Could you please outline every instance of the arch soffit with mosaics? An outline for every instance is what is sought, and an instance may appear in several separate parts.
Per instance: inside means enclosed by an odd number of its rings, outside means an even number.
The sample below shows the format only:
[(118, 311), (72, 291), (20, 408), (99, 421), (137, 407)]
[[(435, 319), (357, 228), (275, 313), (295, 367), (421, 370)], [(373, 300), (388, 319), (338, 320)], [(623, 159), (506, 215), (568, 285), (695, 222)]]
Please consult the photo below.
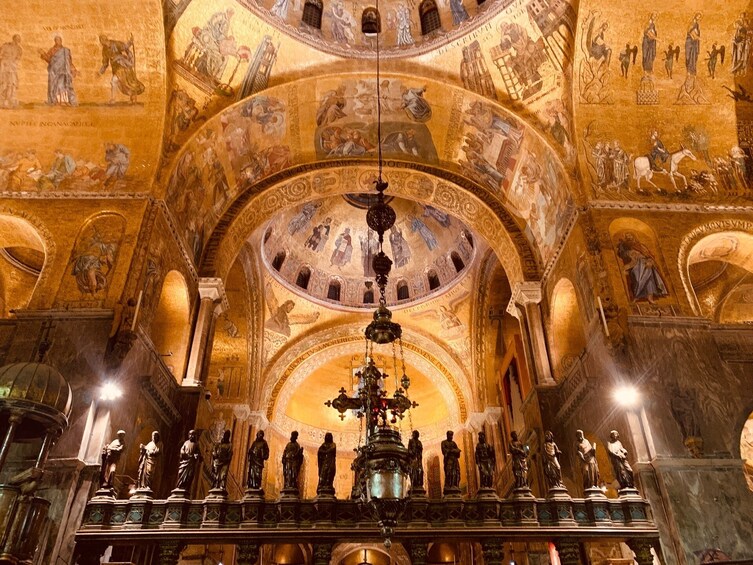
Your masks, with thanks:
[[(515, 269), (510, 274), (513, 280), (537, 280), (543, 270), (541, 254), (535, 243), (529, 241), (523, 234), (528, 226), (500, 191), (493, 191), (465, 175), (460, 164), (463, 129), (462, 109), (465, 104), (478, 102), (489, 107), (495, 112), (520, 124), (526, 140), (519, 150), (521, 155), (534, 147), (540, 154), (537, 160), (552, 163), (559, 176), (558, 181), (568, 198), (575, 198), (570, 179), (557, 153), (551, 146), (524, 117), (499, 104), (458, 87), (435, 81), (429, 78), (392, 74), (384, 78), (409, 81), (413, 84), (429, 85), (438, 93), (432, 99), (453, 101), (453, 108), (443, 108), (447, 115), (453, 114), (453, 125), (448, 118), (432, 124), (432, 137), (436, 142), (438, 151), (443, 157), (434, 164), (427, 163), (425, 159), (407, 160), (386, 160), (395, 168), (412, 169), (440, 179), (445, 179), (455, 185), (459, 195), (467, 193), (480, 201), (499, 218), (502, 229), (508, 233), (524, 263), (521, 269)], [(228, 228), (245, 209), (251, 200), (293, 177), (318, 169), (328, 169), (375, 164), (375, 159), (346, 158), (337, 160), (317, 158), (314, 149), (314, 133), (316, 127), (312, 119), (307, 123), (298, 109), (295, 113), (296, 123), (287, 127), (283, 142), (294, 150), (290, 166), (252, 183), (245, 183), (231, 170), (228, 176), (227, 169), (230, 159), (225, 143), (214, 148), (225, 155), (221, 159), (233, 195), (223, 206), (216, 224), (205, 227), (210, 234), (201, 263), (200, 269), (205, 276), (222, 273), (214, 265), (214, 254)], [(315, 92), (318, 81), (371, 79), (371, 74), (352, 73), (344, 75), (332, 75), (298, 80), (262, 91), (256, 97), (290, 97), (290, 92)], [(168, 179), (176, 175), (178, 166), (187, 151), (191, 151), (197, 140), (203, 139), (213, 127), (216, 132), (243, 105), (251, 102), (249, 98), (240, 101), (212, 117), (190, 138), (172, 162)], [(511, 183), (517, 177), (521, 159), (508, 172)], [(308, 148), (302, 151), (303, 133), (311, 133)], [(170, 186), (180, 184), (168, 182), (165, 197), (168, 202), (171, 198)], [(207, 209), (201, 212), (207, 216), (211, 215)], [(292, 129), (298, 136), (289, 134)], [(315, 107), (310, 114), (315, 115)]]
[(29, 234), (30, 243), (36, 242), (45, 255), (44, 264), (35, 284), (28, 307), (43, 307), (42, 301), (52, 299), (52, 293), (44, 293), (40, 292), (45, 286), (55, 265), (57, 246), (53, 234), (41, 220), (31, 213), (0, 205), (0, 216), (7, 216), (14, 222), (20, 222), (28, 226), (32, 233)]
[[(332, 348), (338, 349), (344, 347), (355, 353), (363, 353), (363, 324), (338, 325), (338, 326), (307, 335), (295, 343), (286, 346), (281, 355), (268, 365), (262, 376), (262, 383), (259, 407), (266, 407), (267, 412), (266, 416), (271, 421), (275, 411), (275, 405), (282, 389), (290, 378), (311, 358)], [(470, 411), (475, 409), (475, 397), (469, 376), (460, 364), (446, 351), (434, 341), (404, 327), (403, 332), (403, 347), (410, 357), (421, 357), (435, 369), (438, 374), (443, 376), (457, 402), (459, 422), (464, 422)]]
[(691, 254), (696, 246), (704, 239), (715, 234), (726, 232), (743, 232), (747, 234), (753, 234), (753, 222), (739, 219), (728, 219), (709, 222), (693, 229), (682, 238), (678, 251), (677, 267), (686, 297), (695, 316), (703, 315), (690, 279), (689, 271)]
[[(542, 270), (538, 255), (513, 218), (500, 209), (494, 210), (472, 193), (454, 184), (420, 171), (394, 167), (392, 162), (387, 162), (384, 177), (390, 184), (390, 194), (434, 206), (462, 220), (492, 248), (512, 281), (539, 280)], [(256, 194), (246, 193), (248, 200), (236, 214), (226, 222), (221, 221), (208, 241), (200, 266), (202, 276), (224, 276), (230, 269), (240, 249), (251, 233), (264, 225), (270, 217), (285, 209), (297, 206), (310, 201), (353, 192), (355, 183), (348, 185), (348, 177), (355, 182), (359, 176), (377, 171), (373, 166), (348, 162), (323, 163), (327, 168), (306, 173)], [(358, 185), (357, 191), (368, 189), (368, 185)]]

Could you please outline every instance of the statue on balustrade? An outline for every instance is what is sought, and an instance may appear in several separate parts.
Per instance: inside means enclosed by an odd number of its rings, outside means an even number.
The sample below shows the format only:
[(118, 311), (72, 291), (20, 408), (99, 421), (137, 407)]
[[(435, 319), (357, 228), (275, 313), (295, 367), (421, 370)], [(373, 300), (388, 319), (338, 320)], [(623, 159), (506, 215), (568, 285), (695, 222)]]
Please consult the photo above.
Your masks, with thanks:
[(233, 453), (230, 430), (225, 430), (221, 441), (214, 446), (212, 453), (212, 490), (226, 491), (229, 468), (232, 459)]
[(334, 442), (332, 433), (326, 432), (323, 444), (319, 448), (317, 456), (318, 464), (318, 479), (317, 494), (334, 494), (334, 480), (336, 472), (336, 443)]
[(443, 457), (445, 480), (444, 493), (459, 491), (460, 475), (460, 470), (459, 459), (461, 451), (453, 439), (454, 433), (447, 430), (446, 439), (441, 442), (441, 450)]
[(107, 445), (102, 448), (102, 458), (100, 474), (100, 488), (108, 489), (113, 487), (113, 481), (117, 466), (125, 447), (125, 431), (120, 429), (117, 433), (116, 438)]
[(565, 487), (562, 481), (562, 473), (559, 459), (561, 452), (555, 442), (551, 431), (547, 431), (545, 434), (544, 448), (543, 452), (544, 460), (543, 458), (544, 473), (546, 480), (549, 489), (561, 489)]
[(248, 466), (247, 488), (260, 491), (262, 483), (262, 475), (266, 460), (269, 458), (269, 447), (267, 442), (264, 438), (264, 432), (259, 430), (254, 441), (247, 452)]
[(424, 478), (424, 474), (422, 462), (423, 449), (423, 445), (419, 438), (420, 435), (418, 430), (413, 430), (411, 438), (408, 443), (409, 467), (412, 491), (423, 490)]
[(583, 480), (583, 486), (584, 490), (595, 489), (599, 489), (600, 478), (597, 459), (596, 458), (596, 444), (592, 445), (584, 436), (583, 430), (576, 430), (576, 437), (577, 441), (576, 445), (578, 456), (580, 460)]
[(161, 453), (161, 443), (159, 431), (152, 431), (151, 440), (147, 445), (140, 444), (140, 453), (137, 478), (137, 490), (141, 490), (150, 491), (151, 489), (153, 480), (157, 473), (157, 469)]
[(303, 448), (298, 444), (297, 439), (299, 435), (297, 431), (293, 431), (290, 436), (290, 440), (286, 446), (283, 453), (282, 459), (284, 486), (283, 490), (294, 491), (297, 493), (299, 488), (298, 483), (298, 478), (303, 462)]
[(475, 459), (479, 470), (480, 480), (480, 489), (493, 489), (494, 474), (496, 463), (496, 456), (493, 448), (490, 444), (486, 442), (486, 437), (485, 432), (480, 431), (478, 435), (478, 443), (475, 449)]
[(615, 430), (610, 431), (610, 438), (607, 444), (607, 449), (614, 471), (615, 476), (620, 485), (620, 489), (631, 489), (635, 488), (634, 477), (633, 471), (627, 459), (628, 453), (626, 449), (621, 442), (619, 438), (619, 433)]
[(527, 476), (528, 476), (528, 458), (529, 448), (519, 440), (517, 432), (513, 431), (511, 433), (510, 451), (512, 458), (512, 469), (515, 480), (515, 489), (528, 489), (529, 487)]
[(200, 454), (199, 445), (197, 441), (197, 434), (195, 430), (188, 431), (188, 438), (183, 444), (180, 450), (179, 457), (178, 475), (175, 490), (186, 491), (190, 491), (196, 473), (196, 469), (201, 458)]

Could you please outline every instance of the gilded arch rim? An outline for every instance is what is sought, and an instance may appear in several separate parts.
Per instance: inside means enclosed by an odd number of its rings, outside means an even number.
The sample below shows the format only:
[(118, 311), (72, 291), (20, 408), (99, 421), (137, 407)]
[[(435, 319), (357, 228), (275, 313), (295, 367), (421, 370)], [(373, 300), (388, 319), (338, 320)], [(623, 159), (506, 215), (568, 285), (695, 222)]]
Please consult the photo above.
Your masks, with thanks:
[(744, 231), (753, 235), (753, 222), (739, 219), (729, 219), (727, 220), (717, 220), (700, 225), (689, 232), (682, 238), (678, 251), (678, 260), (677, 265), (680, 277), (686, 297), (695, 316), (701, 317), (701, 309), (690, 281), (688, 260), (691, 250), (705, 237), (720, 232), (733, 230), (738, 231)]

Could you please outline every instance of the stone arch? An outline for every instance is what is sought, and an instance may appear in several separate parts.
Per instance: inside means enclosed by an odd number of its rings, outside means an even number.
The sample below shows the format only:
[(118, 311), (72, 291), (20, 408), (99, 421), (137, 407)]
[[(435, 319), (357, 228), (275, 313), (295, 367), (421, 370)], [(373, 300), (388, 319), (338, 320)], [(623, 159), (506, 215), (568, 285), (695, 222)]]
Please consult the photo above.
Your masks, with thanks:
[(8, 214), (0, 212), (0, 261), (3, 265), (0, 269), (0, 317), (8, 316), (10, 310), (27, 308), (44, 273), (50, 264), (46, 243), (35, 226), (25, 218), (12, 214)]
[(32, 307), (44, 307), (43, 300), (45, 300), (45, 295), (36, 291), (43, 288), (49, 279), (50, 273), (55, 263), (57, 246), (53, 235), (42, 221), (34, 215), (26, 211), (16, 209), (4, 206), (0, 206), (0, 215), (6, 216), (24, 221), (33, 229), (40, 241), (45, 257), (44, 264), (37, 278), (31, 298), (27, 304)]
[[(358, 324), (327, 329), (308, 335), (286, 349), (282, 354), (267, 365), (262, 376), (263, 382), (258, 401), (258, 407), (266, 409), (266, 416), (269, 421), (273, 420), (275, 405), (285, 383), (311, 356), (328, 349), (350, 344), (357, 346), (357, 351), (363, 352), (363, 326)], [(444, 377), (451, 392), (457, 400), (457, 421), (463, 424), (474, 407), (476, 399), (469, 375), (466, 370), (452, 355), (444, 350), (431, 339), (403, 327), (403, 347), (408, 356), (412, 355), (421, 356), (429, 363)]]
[(554, 375), (557, 380), (563, 378), (574, 361), (585, 349), (587, 341), (583, 324), (584, 320), (575, 287), (570, 279), (562, 277), (555, 285), (550, 302), (550, 310), (549, 337)]
[[(714, 237), (723, 237), (727, 234), (740, 234), (745, 237), (749, 237), (753, 242), (753, 222), (737, 219), (715, 221), (699, 226), (688, 233), (682, 240), (678, 250), (678, 261), (677, 266), (683, 286), (684, 292), (693, 312), (697, 317), (706, 314), (700, 303), (692, 284), (690, 272), (691, 265), (706, 260), (720, 260), (751, 271), (753, 266), (744, 266), (744, 260), (736, 250), (730, 250), (728, 256), (722, 255), (716, 258), (702, 259), (702, 253), (709, 257), (710, 248), (704, 246), (713, 242)], [(720, 254), (724, 250), (717, 245)]]
[(176, 380), (180, 383), (184, 374), (187, 358), (190, 334), (190, 300), (188, 286), (182, 274), (176, 270), (171, 270), (166, 275), (163, 282), (159, 299), (151, 325), (151, 338), (155, 348)]

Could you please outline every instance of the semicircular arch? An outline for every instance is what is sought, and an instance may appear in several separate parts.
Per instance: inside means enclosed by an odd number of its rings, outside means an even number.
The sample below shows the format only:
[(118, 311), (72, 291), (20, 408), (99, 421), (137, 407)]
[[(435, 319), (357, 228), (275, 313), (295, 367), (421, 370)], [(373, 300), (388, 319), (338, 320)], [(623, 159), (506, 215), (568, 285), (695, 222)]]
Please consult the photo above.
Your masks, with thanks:
[[(286, 348), (281, 356), (271, 362), (262, 375), (262, 386), (258, 405), (266, 407), (266, 416), (269, 421), (273, 421), (275, 408), (283, 388), (311, 358), (325, 351), (353, 347), (352, 352), (363, 353), (363, 329), (361, 325), (354, 324), (347, 326), (339, 326), (311, 334)], [(474, 408), (474, 395), (470, 380), (464, 369), (445, 351), (430, 339), (404, 328), (403, 335), (403, 347), (409, 357), (413, 359), (420, 357), (441, 375), (457, 401), (457, 420), (463, 423)]]
[(703, 313), (692, 285), (689, 268), (693, 260), (693, 252), (698, 249), (698, 245), (705, 239), (716, 234), (727, 232), (741, 232), (747, 235), (753, 235), (753, 222), (739, 219), (729, 219), (710, 222), (697, 227), (689, 232), (681, 241), (678, 251), (677, 265), (685, 294), (693, 312), (697, 316), (702, 316)]

